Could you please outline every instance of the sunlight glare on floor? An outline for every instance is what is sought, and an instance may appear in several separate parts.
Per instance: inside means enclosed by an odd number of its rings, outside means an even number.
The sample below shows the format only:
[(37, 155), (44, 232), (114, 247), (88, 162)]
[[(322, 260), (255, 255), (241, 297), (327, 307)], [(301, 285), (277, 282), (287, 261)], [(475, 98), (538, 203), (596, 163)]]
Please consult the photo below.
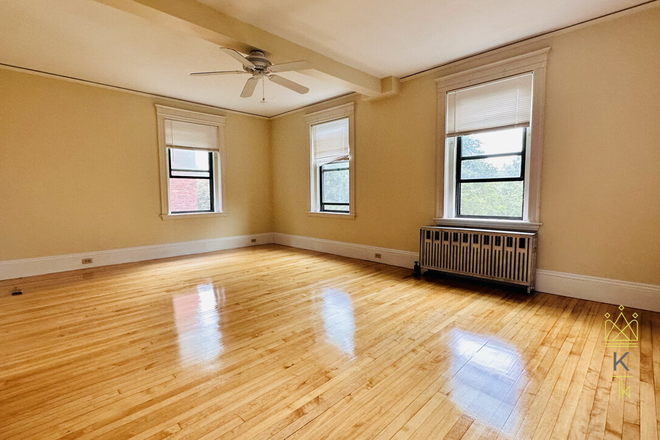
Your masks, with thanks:
[(515, 347), (498, 341), (492, 340), (485, 336), (475, 334), (458, 329), (453, 329), (450, 344), (452, 355), (451, 367), (454, 373), (450, 381), (451, 391), (449, 395), (454, 403), (477, 421), (496, 429), (501, 429), (508, 418), (516, 415), (511, 413), (518, 399), (519, 391), (516, 387), (516, 381), (524, 371), (522, 359)]
[(212, 284), (201, 284), (197, 286), (197, 292), (183, 295), (173, 296), (172, 300), (180, 359), (182, 364), (198, 364), (210, 368), (218, 368), (217, 359), (223, 351), (221, 324), (218, 309), (224, 301), (224, 288), (215, 289)]

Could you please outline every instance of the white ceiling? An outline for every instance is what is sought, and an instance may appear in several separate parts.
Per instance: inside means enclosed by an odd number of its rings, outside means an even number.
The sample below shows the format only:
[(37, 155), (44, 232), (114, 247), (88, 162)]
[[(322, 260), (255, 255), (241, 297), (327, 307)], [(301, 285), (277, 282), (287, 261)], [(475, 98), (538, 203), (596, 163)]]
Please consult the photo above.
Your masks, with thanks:
[[(265, 90), (266, 104), (261, 104), (262, 93), (260, 84), (252, 98), (244, 99), (239, 96), (247, 77), (243, 75), (212, 77), (189, 77), (190, 72), (213, 70), (240, 70), (240, 64), (219, 50), (215, 44), (91, 0), (0, 0), (0, 63), (32, 69), (265, 116), (271, 116), (352, 91), (300, 73), (288, 72), (281, 75), (309, 87), (311, 92), (303, 96), (267, 81)], [(408, 75), (459, 58), (526, 37), (583, 21), (644, 2), (640, 0), (392, 0), (339, 0), (197, 0), (225, 13), (353, 67), (379, 77)]]
[(265, 83), (266, 104), (261, 104), (262, 88), (261, 83), (251, 98), (239, 98), (248, 75), (234, 75), (210, 77), (189, 77), (190, 72), (216, 70), (242, 70), (239, 63), (220, 51), (216, 45), (201, 39), (170, 30), (133, 15), (91, 0), (0, 0), (0, 63), (43, 71), (101, 83), (265, 116), (269, 116), (346, 93), (351, 91), (300, 73), (290, 72), (279, 74), (304, 85), (310, 89), (309, 93), (301, 95), (270, 82)]
[(400, 77), (517, 40), (577, 23), (642, 3), (647, 0), (229, 0), (197, 0), (197, 1), (334, 59), (379, 77), (393, 76)]

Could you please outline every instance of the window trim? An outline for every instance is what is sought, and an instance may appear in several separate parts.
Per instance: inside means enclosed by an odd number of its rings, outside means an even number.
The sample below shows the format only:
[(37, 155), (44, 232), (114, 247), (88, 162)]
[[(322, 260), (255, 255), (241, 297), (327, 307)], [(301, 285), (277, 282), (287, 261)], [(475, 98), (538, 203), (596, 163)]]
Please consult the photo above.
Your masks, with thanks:
[[(157, 119), (161, 200), (161, 218), (165, 220), (169, 219), (218, 217), (227, 216), (222, 203), (226, 200), (225, 195), (226, 187), (224, 178), (225, 148), (225, 117), (221, 116), (159, 105), (155, 105), (157, 114)], [(169, 196), (169, 148), (166, 144), (165, 127), (165, 120), (169, 120), (214, 126), (218, 131), (218, 144), (216, 149), (196, 149), (200, 151), (208, 151), (212, 158), (212, 171), (213, 175), (212, 202), (213, 211), (188, 212), (184, 213), (172, 213), (170, 209)]]
[[(436, 213), (435, 224), (445, 226), (454, 226), (492, 228), (503, 228), (530, 231), (536, 231), (541, 224), (539, 219), (541, 170), (547, 54), (551, 48), (547, 47), (532, 52), (436, 78), (438, 110), (436, 157), (437, 163), (436, 202)], [(455, 137), (446, 138), (446, 92), (529, 72), (533, 73), (532, 108), (532, 115), (526, 141), (527, 153), (525, 159), (525, 187), (522, 220), (515, 220), (492, 218), (477, 218), (457, 217), (455, 208), (456, 178)]]
[[(355, 219), (355, 160), (356, 154), (354, 120), (354, 102), (346, 104), (308, 114), (304, 117), (307, 124), (307, 141), (308, 161), (309, 165), (308, 172), (308, 197), (307, 212), (309, 216), (315, 217)], [(349, 169), (349, 212), (320, 211), (320, 173), (318, 167), (314, 164), (312, 149), (312, 126), (345, 118), (349, 119), (349, 142), (350, 146)]]

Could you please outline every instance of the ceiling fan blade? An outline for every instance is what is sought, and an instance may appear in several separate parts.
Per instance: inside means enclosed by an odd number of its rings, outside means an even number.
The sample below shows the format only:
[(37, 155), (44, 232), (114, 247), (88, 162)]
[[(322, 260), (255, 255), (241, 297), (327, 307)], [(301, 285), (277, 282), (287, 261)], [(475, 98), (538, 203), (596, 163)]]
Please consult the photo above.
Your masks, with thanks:
[(270, 66), (270, 71), (276, 73), (280, 72), (293, 71), (304, 70), (312, 68), (312, 64), (307, 61), (297, 61), (293, 62), (274, 65)]
[(309, 90), (308, 88), (280, 76), (275, 75), (271, 75), (267, 77), (275, 83), (287, 88), (300, 94), (306, 94)]
[(243, 98), (248, 98), (252, 96), (259, 80), (258, 78), (254, 77), (248, 79), (242, 91), (240, 96)]
[(224, 47), (219, 48), (224, 52), (243, 64), (245, 66), (251, 68), (255, 68), (255, 65), (244, 57), (238, 52), (232, 49)]
[(235, 74), (244, 74), (249, 72), (241, 71), (209, 71), (207, 72), (196, 72), (189, 74), (192, 76), (207, 76), (216, 75)]

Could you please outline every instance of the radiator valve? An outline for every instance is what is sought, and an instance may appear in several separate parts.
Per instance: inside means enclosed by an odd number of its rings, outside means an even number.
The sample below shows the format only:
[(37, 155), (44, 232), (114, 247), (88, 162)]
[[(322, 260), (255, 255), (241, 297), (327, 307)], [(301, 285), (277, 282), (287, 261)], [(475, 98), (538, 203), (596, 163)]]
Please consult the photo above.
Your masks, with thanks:
[(413, 276), (419, 277), (420, 275), (421, 277), (421, 269), (418, 261), (415, 261), (414, 264), (413, 272)]

